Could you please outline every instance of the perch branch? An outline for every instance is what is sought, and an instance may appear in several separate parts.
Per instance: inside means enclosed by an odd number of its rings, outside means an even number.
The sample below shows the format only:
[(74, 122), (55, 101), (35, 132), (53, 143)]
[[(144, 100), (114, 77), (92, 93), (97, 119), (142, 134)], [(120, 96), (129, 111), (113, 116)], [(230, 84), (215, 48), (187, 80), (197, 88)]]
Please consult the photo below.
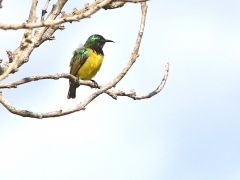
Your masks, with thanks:
[[(40, 80), (49, 79), (57, 80), (62, 78), (71, 80), (76, 81), (80, 81), (80, 83), (79, 84), (91, 87), (91, 88), (95, 88), (95, 84), (91, 81), (85, 81), (79, 80), (74, 76), (70, 74), (64, 73), (60, 73), (62, 74), (46, 75), (40, 75), (28, 77), (20, 80), (8, 83), (0, 84), (0, 89), (11, 88), (17, 88), (17, 86), (27, 83)], [(136, 95), (136, 92), (133, 90), (124, 91), (122, 90), (116, 90), (115, 87), (104, 92), (113, 98), (113, 99), (117, 99), (117, 96), (126, 96), (131, 98), (135, 100), (139, 100), (143, 99), (150, 98), (160, 92), (163, 88), (167, 80), (169, 69), (169, 63), (167, 63), (166, 66), (164, 76), (159, 86), (153, 91), (152, 92), (145, 95)], [(104, 86), (98, 85), (100, 89), (101, 88)]]

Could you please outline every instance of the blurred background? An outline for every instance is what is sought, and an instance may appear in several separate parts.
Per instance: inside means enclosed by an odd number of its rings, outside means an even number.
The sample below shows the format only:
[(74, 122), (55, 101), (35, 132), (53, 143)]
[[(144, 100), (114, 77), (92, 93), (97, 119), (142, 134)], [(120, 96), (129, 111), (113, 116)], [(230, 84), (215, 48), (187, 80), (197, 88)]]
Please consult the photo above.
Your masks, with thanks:
[[(0, 180), (54, 180), (76, 179), (91, 180), (188, 180), (240, 180), (240, 84), (239, 80), (240, 56), (240, 1), (214, 0), (191, 1), (161, 0), (150, 0), (148, 4), (148, 10), (145, 30), (140, 50), (140, 56), (130, 71), (116, 87), (122, 90), (135, 89), (138, 94), (145, 94), (155, 89), (161, 81), (164, 73), (166, 61), (170, 61), (169, 77), (163, 91), (150, 99), (138, 101), (125, 97), (119, 97), (117, 101), (106, 95), (100, 96), (87, 106), (86, 110), (58, 118), (40, 119), (23, 118), (10, 113), (1, 104), (0, 111)], [(22, 66), (17, 73), (9, 76), (4, 82), (11, 82), (28, 76), (69, 72), (69, 63), (73, 52), (80, 44), (84, 44), (89, 36), (96, 33), (116, 42), (104, 45), (105, 58), (100, 71), (94, 79), (100, 84), (104, 85), (116, 77), (127, 64), (134, 46), (140, 22), (141, 14), (140, 4), (127, 3), (124, 7), (114, 10), (101, 10), (90, 18), (82, 20), (78, 23), (66, 23), (64, 31), (57, 31), (54, 35), (56, 40), (46, 42), (38, 48), (34, 50), (30, 57), (30, 61)], [(61, 109), (67, 109), (75, 106), (95, 90), (82, 86), (77, 89), (77, 98), (73, 100), (67, 100), (68, 80), (60, 80), (43, 80), (22, 85), (15, 89), (3, 89), (3, 95), (17, 108), (40, 112), (44, 112)], [(3, 0), (3, 7), (0, 11), (0, 23), (19, 23), (27, 20), (32, 0), (18, 1), (11, 1)], [(19, 46), (24, 30), (0, 30), (0, 59), (7, 60), (6, 50), (13, 51)], [(68, 1), (63, 10), (68, 14), (75, 7), (79, 9), (83, 7), (85, 3), (94, 1)], [(37, 15), (39, 19), (46, 0), (39, 0), (37, 11)], [(52, 0), (48, 12), (56, 1)]]

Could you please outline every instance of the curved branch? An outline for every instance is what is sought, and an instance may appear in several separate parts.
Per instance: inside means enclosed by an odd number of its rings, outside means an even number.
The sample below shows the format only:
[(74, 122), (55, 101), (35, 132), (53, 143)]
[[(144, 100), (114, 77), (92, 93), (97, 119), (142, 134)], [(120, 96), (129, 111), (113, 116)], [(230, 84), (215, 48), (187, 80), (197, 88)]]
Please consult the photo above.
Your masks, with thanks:
[(140, 100), (150, 98), (155, 95), (157, 94), (163, 89), (168, 77), (169, 69), (169, 61), (166, 65), (164, 76), (159, 86), (153, 91), (147, 94), (143, 95), (136, 95), (136, 92), (133, 90), (127, 91), (123, 91), (119, 90), (115, 92), (112, 93), (116, 95), (117, 96), (126, 96), (131, 98), (135, 100)]

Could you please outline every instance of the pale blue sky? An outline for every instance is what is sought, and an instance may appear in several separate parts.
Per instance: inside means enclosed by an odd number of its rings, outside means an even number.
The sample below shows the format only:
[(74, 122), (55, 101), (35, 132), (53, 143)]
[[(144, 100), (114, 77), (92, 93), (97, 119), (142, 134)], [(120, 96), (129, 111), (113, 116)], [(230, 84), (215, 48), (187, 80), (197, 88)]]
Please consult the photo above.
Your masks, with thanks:
[[(54, 180), (76, 179), (91, 180), (192, 180), (240, 180), (240, 84), (238, 79), (240, 75), (240, 25), (239, 16), (240, 2), (236, 0), (228, 1), (224, 0), (180, 1), (170, 0), (166, 1), (152, 0), (148, 3), (147, 20), (139, 57), (131, 70), (122, 81), (118, 84), (117, 88), (126, 90), (134, 88), (138, 93), (147, 93), (155, 89), (162, 79), (166, 62), (170, 60), (170, 68), (169, 77), (165, 87), (162, 92), (148, 100), (134, 101), (128, 98), (121, 97), (116, 101), (105, 95), (98, 98), (89, 105), (86, 110), (59, 118), (45, 119), (39, 120), (19, 117), (8, 112), (4, 107), (0, 106), (0, 180)], [(127, 4), (123, 8), (110, 11), (102, 10), (88, 19), (75, 23), (65, 25), (66, 29), (55, 33), (56, 40), (47, 42), (33, 52), (28, 63), (21, 67), (18, 73), (10, 76), (7, 80), (11, 81), (38, 74), (51, 74), (69, 71), (69, 63), (73, 51), (80, 43), (84, 43), (91, 34), (97, 33), (116, 42), (115, 44), (106, 44), (104, 48), (105, 57), (101, 70), (94, 79), (100, 84), (104, 84), (115, 78), (129, 60), (138, 31), (140, 19), (140, 4)], [(73, 107), (93, 91), (88, 88), (81, 86), (77, 91), (77, 98), (73, 100), (67, 100), (68, 81), (63, 79), (58, 81), (48, 80), (35, 82), (20, 86), (16, 89), (3, 90), (4, 96), (14, 105), (18, 108), (36, 111), (47, 111)], [(31, 5), (31, 0), (21, 2), (3, 0), (3, 7), (0, 11), (0, 22), (24, 22), (28, 16), (28, 9)], [(23, 31), (6, 31), (0, 30), (0, 59), (7, 59), (6, 50), (13, 50), (19, 45)], [(69, 12), (75, 7), (82, 7), (87, 1), (69, 1), (64, 11)], [(38, 7), (38, 15), (39, 19), (45, 1), (39, 0)]]

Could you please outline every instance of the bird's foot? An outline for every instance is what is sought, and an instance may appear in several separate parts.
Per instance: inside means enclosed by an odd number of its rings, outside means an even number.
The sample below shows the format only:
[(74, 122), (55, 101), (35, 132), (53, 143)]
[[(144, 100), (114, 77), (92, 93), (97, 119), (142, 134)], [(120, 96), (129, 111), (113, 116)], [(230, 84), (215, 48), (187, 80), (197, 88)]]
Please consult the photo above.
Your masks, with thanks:
[(81, 83), (80, 84), (80, 80), (77, 76), (76, 83), (76, 88), (78, 88), (79, 87)]
[(91, 79), (90, 82), (91, 80), (94, 84), (95, 88), (99, 88), (98, 89), (100, 88), (98, 84), (95, 80)]

